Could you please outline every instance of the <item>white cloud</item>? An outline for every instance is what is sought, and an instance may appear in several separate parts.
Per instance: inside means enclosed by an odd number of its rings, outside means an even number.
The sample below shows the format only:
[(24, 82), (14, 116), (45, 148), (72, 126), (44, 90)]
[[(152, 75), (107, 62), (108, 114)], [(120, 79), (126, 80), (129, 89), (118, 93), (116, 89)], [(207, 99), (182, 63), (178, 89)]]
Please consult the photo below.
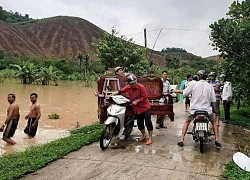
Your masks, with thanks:
[[(210, 43), (209, 36), (209, 25), (226, 15), (233, 0), (223, 1), (225, 0), (210, 0), (208, 1), (202, 0), (119, 0), (45, 0), (41, 1), (27, 0), (15, 0), (11, 1), (4, 1), (0, 2), (0, 6), (4, 9), (23, 14), (28, 14), (33, 18), (43, 18), (61, 15), (80, 17), (89, 21), (106, 31), (110, 32), (113, 26), (121, 35), (125, 35), (129, 38), (133, 38), (137, 44), (144, 45), (143, 29), (147, 27), (147, 39), (148, 47), (152, 48), (160, 31), (161, 28), (171, 28), (169, 29), (163, 29), (155, 45), (155, 50), (160, 50), (167, 47), (181, 47), (196, 55), (204, 57), (217, 54), (208, 43)], [(194, 29), (192, 30), (175, 30), (177, 29)]]

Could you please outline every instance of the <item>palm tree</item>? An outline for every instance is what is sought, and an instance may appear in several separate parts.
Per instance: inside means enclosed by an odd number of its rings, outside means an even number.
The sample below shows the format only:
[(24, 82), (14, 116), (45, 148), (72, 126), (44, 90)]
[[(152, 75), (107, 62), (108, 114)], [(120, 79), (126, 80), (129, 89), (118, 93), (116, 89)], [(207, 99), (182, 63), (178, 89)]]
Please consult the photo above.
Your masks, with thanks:
[(81, 53), (80, 52), (77, 56), (78, 60), (79, 58), (80, 66), (80, 73), (82, 69), (82, 66), (83, 54)]
[(88, 54), (82, 55), (84, 54), (80, 53), (77, 55), (78, 60), (79, 58), (80, 66), (80, 72), (82, 72), (82, 62), (84, 59), (85, 70), (85, 74), (87, 74), (89, 69), (88, 70), (90, 61), (90, 55)]
[(85, 54), (84, 61), (85, 59), (85, 74), (89, 73), (88, 72), (88, 70), (90, 59), (90, 58), (89, 54)]

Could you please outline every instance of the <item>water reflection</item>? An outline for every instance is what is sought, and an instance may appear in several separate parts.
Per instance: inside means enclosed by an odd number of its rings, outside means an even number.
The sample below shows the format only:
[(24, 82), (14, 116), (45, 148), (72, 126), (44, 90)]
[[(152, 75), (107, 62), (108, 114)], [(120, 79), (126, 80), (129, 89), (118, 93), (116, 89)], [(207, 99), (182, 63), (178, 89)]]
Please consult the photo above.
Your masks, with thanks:
[[(0, 156), (17, 151), (21, 151), (31, 146), (48, 142), (68, 135), (69, 134), (67, 130), (88, 125), (98, 121), (97, 116), (97, 100), (94, 94), (96, 88), (84, 88), (81, 83), (74, 83), (67, 81), (69, 82), (59, 82), (59, 86), (25, 85), (5, 82), (0, 85), (0, 124), (2, 124), (6, 118), (6, 111), (8, 106), (7, 95), (10, 93), (16, 93), (16, 101), (19, 105), (20, 109), (20, 119), (17, 131), (13, 139), (17, 144), (13, 146), (7, 145), (4, 141), (0, 140)], [(39, 126), (37, 134), (34, 139), (30, 139), (22, 132), (26, 125), (25, 115), (29, 112), (30, 103), (29, 96), (31, 92), (36, 92), (38, 95), (38, 101), (41, 106), (42, 116), (39, 122)], [(56, 114), (60, 115), (60, 119), (49, 119), (47, 115)], [(2, 139), (2, 132), (0, 136)]]

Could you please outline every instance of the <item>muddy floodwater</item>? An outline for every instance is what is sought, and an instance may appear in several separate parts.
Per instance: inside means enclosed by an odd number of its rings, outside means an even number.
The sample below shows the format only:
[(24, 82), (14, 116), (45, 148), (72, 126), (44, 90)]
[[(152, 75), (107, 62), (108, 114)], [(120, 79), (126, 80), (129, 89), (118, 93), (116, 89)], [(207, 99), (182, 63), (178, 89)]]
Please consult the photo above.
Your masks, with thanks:
[[(0, 156), (19, 151), (23, 151), (32, 146), (45, 143), (63, 137), (68, 136), (69, 134), (68, 130), (74, 129), (78, 126), (86, 126), (98, 121), (97, 116), (97, 100), (93, 93), (97, 90), (95, 87), (91, 88), (83, 87), (82, 83), (70, 82), (59, 82), (59, 86), (26, 85), (15, 83), (3, 82), (5, 83), (0, 84), (0, 126), (6, 120), (6, 111), (9, 105), (7, 100), (7, 96), (10, 92), (16, 94), (16, 101), (19, 105), (20, 111), (20, 118), (17, 130), (13, 138), (13, 140), (18, 143), (13, 146), (9, 145), (2, 140), (2, 133), (0, 133), (1, 140), (0, 141)], [(27, 122), (24, 117), (28, 114), (30, 106), (29, 94), (35, 91), (38, 95), (38, 102), (40, 103), (42, 115), (39, 124), (37, 135), (34, 139), (30, 139), (24, 134), (23, 130), (25, 127)], [(61, 117), (58, 119), (49, 119), (47, 115), (57, 114)]]

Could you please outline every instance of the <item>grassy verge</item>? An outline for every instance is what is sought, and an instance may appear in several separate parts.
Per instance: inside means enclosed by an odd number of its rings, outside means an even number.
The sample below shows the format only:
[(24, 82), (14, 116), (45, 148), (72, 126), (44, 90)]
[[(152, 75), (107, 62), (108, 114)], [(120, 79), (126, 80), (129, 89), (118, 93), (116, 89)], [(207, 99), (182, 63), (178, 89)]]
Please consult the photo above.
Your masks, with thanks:
[(52, 142), (39, 146), (33, 147), (23, 152), (20, 152), (13, 154), (8, 155), (0, 158), (0, 179), (5, 180), (16, 179), (21, 177), (26, 174), (36, 171), (40, 168), (44, 167), (51, 162), (63, 157), (64, 156), (73, 151), (75, 151), (86, 145), (87, 145), (99, 140), (100, 135), (103, 128), (103, 125), (95, 123), (95, 124), (71, 131), (70, 136), (56, 140)]
[[(244, 108), (236, 109), (236, 107), (234, 106), (232, 106), (230, 111), (231, 119), (229, 123), (231, 124), (240, 126), (245, 128), (250, 129), (250, 113), (248, 109)], [(225, 169), (222, 175), (222, 179), (233, 180), (250, 180), (250, 173), (242, 170), (233, 162), (230, 162), (230, 163), (226, 165)], [(237, 151), (244, 153), (249, 156), (250, 156), (250, 133), (246, 133), (242, 132), (243, 136), (241, 135), (237, 135), (242, 137), (236, 138), (240, 140), (237, 142), (236, 143), (236, 147)], [(222, 107), (221, 112), (221, 118), (224, 119), (224, 111)]]
[[(230, 110), (230, 115), (231, 117), (230, 124), (237, 125), (245, 128), (250, 129), (250, 114), (249, 109), (245, 108), (242, 108), (238, 109), (234, 106), (232, 106)], [(222, 107), (221, 110), (221, 117), (222, 119), (226, 118), (224, 116), (224, 111)]]

